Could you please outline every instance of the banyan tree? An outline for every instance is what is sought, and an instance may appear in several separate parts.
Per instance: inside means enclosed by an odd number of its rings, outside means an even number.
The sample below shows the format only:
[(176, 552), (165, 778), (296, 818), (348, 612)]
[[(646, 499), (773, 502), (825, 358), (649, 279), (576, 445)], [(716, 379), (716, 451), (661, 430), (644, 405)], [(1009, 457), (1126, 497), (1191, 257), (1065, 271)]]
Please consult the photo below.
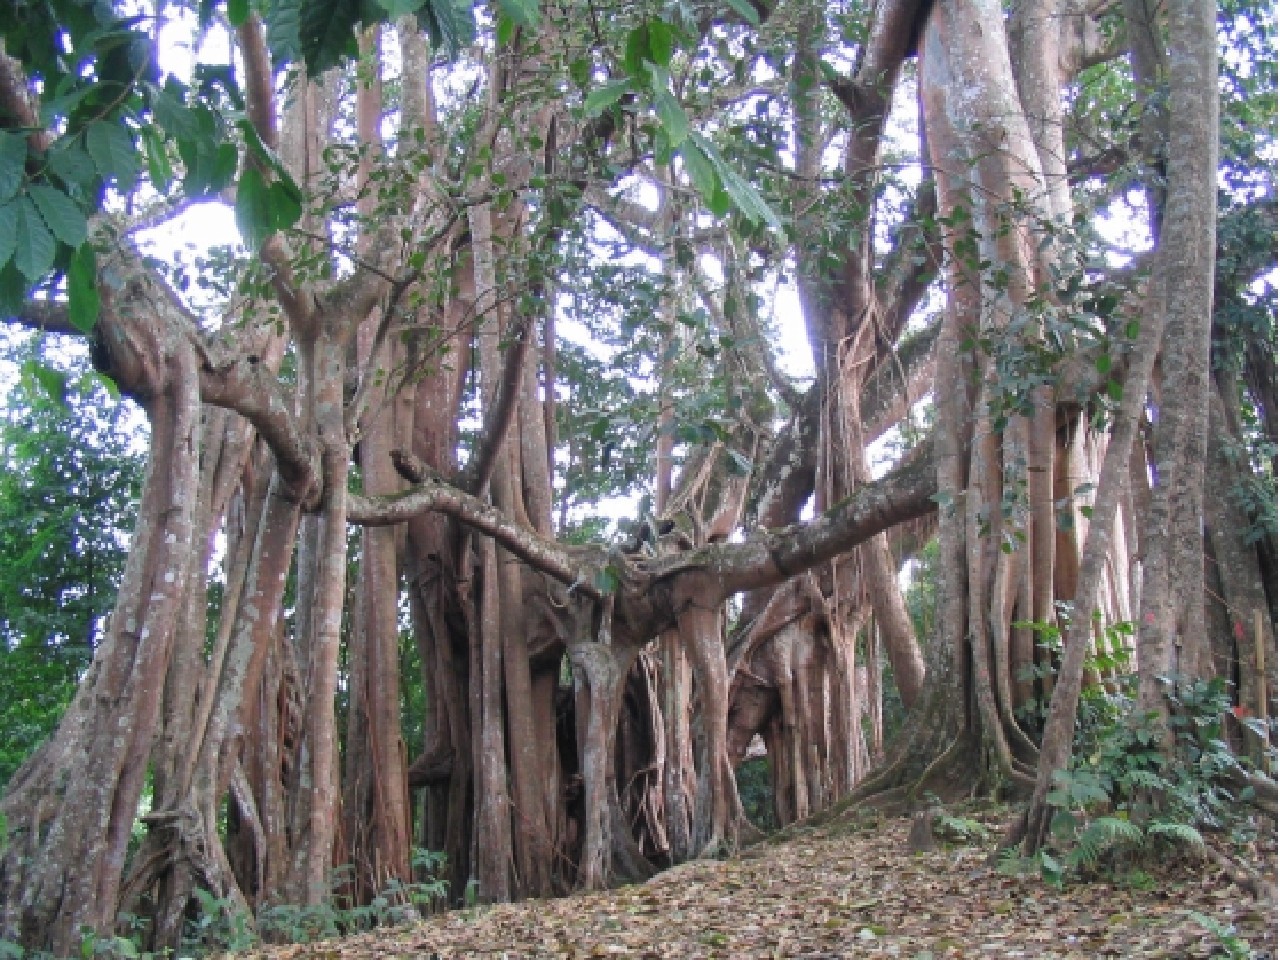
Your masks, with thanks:
[[(1264, 14), (1240, 8), (1216, 35), (1204, 0), (1085, 2), (1074, 0), (614, 4), (575, 0), (350, 4), (159, 5), (160, 17), (195, 30), (197, 64), (161, 55), (172, 31), (67, 0), (61, 35), (22, 10), (0, 16), (0, 219), (16, 231), (0, 265), (10, 323), (89, 338), (95, 364), (147, 417), (151, 455), (128, 563), (104, 637), (60, 726), (8, 784), (0, 865), (0, 933), (27, 946), (69, 954), (85, 926), (108, 933), (122, 910), (147, 917), (155, 946), (178, 945), (197, 890), (248, 916), (277, 904), (320, 904), (336, 892), (362, 902), (412, 875), (416, 847), (445, 853), (449, 900), (543, 897), (640, 878), (681, 860), (732, 851), (752, 836), (734, 769), (763, 743), (777, 821), (790, 823), (852, 796), (907, 807), (927, 791), (1027, 798), (1066, 762), (1079, 684), (1112, 684), (1116, 653), (1136, 654), (1145, 678), (1169, 671), (1228, 677), (1242, 712), (1267, 716), (1275, 615), (1275, 528), (1250, 492), (1275, 475), (1275, 351), (1255, 281), (1274, 265), (1274, 185), (1242, 141), (1218, 142), (1217, 72), (1227, 115), (1269, 77), (1241, 32)], [(199, 203), (232, 205), (242, 241), (189, 263), (142, 246), (141, 235)], [(902, 586), (928, 550), (938, 598), (928, 617), (912, 619)], [(1124, 202), (1141, 241), (1128, 250), (1101, 228)], [(629, 496), (612, 536), (596, 505), (614, 493)], [(886, 704), (901, 703), (900, 730), (886, 730)]]

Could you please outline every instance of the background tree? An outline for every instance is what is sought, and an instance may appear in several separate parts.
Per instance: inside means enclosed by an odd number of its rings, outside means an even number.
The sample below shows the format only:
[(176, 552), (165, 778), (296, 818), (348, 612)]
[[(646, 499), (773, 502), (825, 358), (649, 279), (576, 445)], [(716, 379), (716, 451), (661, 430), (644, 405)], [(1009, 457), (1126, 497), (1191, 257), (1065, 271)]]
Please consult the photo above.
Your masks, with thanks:
[(3, 658), (5, 752), (0, 771), (4, 781), (55, 726), (101, 638), (128, 549), (132, 507), (140, 481), (143, 439), (136, 436), (133, 411), (109, 397), (107, 385), (88, 370), (85, 358), (70, 359), (31, 337), (10, 337), (6, 361), (17, 382), (9, 394), (0, 435), (5, 470), (0, 482), (0, 560), (4, 581), (0, 593), (0, 636), (4, 639)]

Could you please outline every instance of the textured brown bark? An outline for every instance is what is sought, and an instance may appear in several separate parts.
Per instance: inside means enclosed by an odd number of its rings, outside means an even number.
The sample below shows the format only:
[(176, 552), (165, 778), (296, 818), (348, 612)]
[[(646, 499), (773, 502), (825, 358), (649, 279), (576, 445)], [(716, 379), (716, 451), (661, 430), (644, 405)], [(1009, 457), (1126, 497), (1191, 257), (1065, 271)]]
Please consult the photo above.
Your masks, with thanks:
[[(131, 762), (107, 817), (115, 857), (150, 757), (161, 802), (126, 895), (162, 901), (162, 938), (173, 939), (197, 887), (248, 905), (324, 900), (332, 863), (353, 862), (357, 900), (407, 873), (412, 842), (448, 851), (450, 897), (493, 900), (601, 886), (732, 843), (743, 824), (732, 767), (758, 732), (768, 745), (778, 818), (789, 823), (854, 791), (909, 804), (917, 788), (963, 791), (1024, 786), (1036, 754), (1014, 714), (1035, 692), (1018, 674), (1038, 657), (1016, 619), (1054, 620), (1054, 600), (1081, 591), (1113, 618), (1123, 615), (1128, 556), (1102, 568), (1100, 591), (1076, 565), (1080, 534), (1059, 538), (1053, 506), (1087, 478), (1101, 449), (1043, 384), (1028, 415), (997, 428), (990, 406), (1003, 387), (991, 356), (961, 346), (976, 333), (998, 340), (1061, 254), (1038, 225), (1070, 214), (1061, 123), (1062, 84), (1090, 54), (1081, 12), (1055, 0), (1017, 0), (1007, 17), (991, 0), (890, 0), (875, 7), (849, 77), (835, 77), (819, 59), (837, 43), (825, 6), (805, 0), (775, 27), (798, 51), (787, 89), (799, 148), (793, 186), (796, 268), (818, 381), (803, 395), (776, 372), (752, 300), (758, 278), (788, 259), (763, 237), (723, 236), (699, 214), (679, 163), (659, 171), (660, 212), (611, 194), (646, 146), (610, 112), (587, 121), (546, 86), (561, 55), (578, 56), (565, 8), (544, 5), (541, 27), (477, 49), (476, 126), (461, 140), (436, 117), (424, 38), (402, 24), (402, 138), (385, 157), (366, 149), (356, 177), (325, 162), (326, 128), (351, 105), (339, 73), (295, 89), (280, 131), (262, 25), (252, 18), (240, 30), (249, 118), (318, 202), (332, 185), (335, 222), (308, 211), (297, 230), (257, 250), (276, 302), (246, 301), (244, 315), (284, 320), (296, 382), (240, 337), (237, 314), (215, 338), (185, 321), (172, 343), (191, 348), (196, 399), (233, 411), (209, 416), (204, 477), (188, 510), (182, 596), (168, 602), (175, 659), (157, 674), (144, 654), (139, 716), (164, 730), (160, 745), (111, 745)], [(624, 548), (564, 545), (553, 538), (555, 294), (559, 206), (576, 215), (569, 186), (615, 211), (619, 232), (662, 264), (661, 314), (672, 329), (698, 299), (718, 354), (699, 368), (728, 399), (719, 441), (691, 447), (674, 439), (686, 387), (659, 368), (655, 535)], [(928, 159), (948, 237), (887, 210), (880, 153), (902, 64), (919, 47)], [(898, 553), (924, 537), (938, 508), (943, 569), (937, 635), (922, 652), (898, 588)], [(398, 590), (405, 577), (426, 695), (425, 743), (411, 766), (399, 738)], [(933, 380), (940, 428), (892, 473), (873, 481), (865, 449), (910, 410)], [(229, 545), (223, 616), (207, 659), (203, 648), (208, 537), (241, 522)], [(884, 656), (913, 719), (882, 773), (864, 779), (884, 748), (880, 679)], [(912, 342), (900, 337), (931, 286), (944, 248), (950, 252), (945, 320)], [(358, 129), (336, 152), (377, 143), (384, 112), (365, 86), (369, 64), (356, 82)], [(1136, 541), (1144, 475), (1137, 469), (1117, 497), (1125, 522), (1089, 533)], [(118, 357), (121, 382), (155, 380), (169, 357), (146, 345)], [(18, 837), (38, 837), (49, 791), (16, 792)], [(476, 411), (464, 386), (476, 351), (481, 429), (465, 437), (471, 458), (458, 470), (459, 424)], [(341, 772), (333, 702), (341, 682), (349, 710)], [(358, 577), (348, 585), (348, 521), (361, 524)], [(283, 620), (282, 591), (296, 549), (297, 610)], [(728, 635), (725, 600), (746, 591), (739, 625)], [(412, 838), (408, 789), (426, 791), (416, 838)], [(933, 220), (929, 185), (911, 203), (912, 217)], [(36, 868), (9, 882), (12, 857), (0, 862), (0, 890), (18, 889)], [(969, 264), (960, 241), (971, 226), (980, 253)], [(105, 932), (118, 896), (89, 920)], [(401, 187), (406, 213), (377, 204)], [(109, 858), (92, 881), (112, 895)], [(362, 218), (355, 231), (335, 225), (353, 206)], [(347, 492), (353, 451), (364, 490)], [(1238, 562), (1224, 541), (1214, 551), (1224, 569)], [(128, 609), (165, 609), (136, 591)], [(828, 157), (832, 132), (842, 139), (838, 169)], [(773, 434), (779, 397), (791, 422)], [(167, 394), (149, 397), (164, 427)], [(811, 493), (819, 515), (798, 523)], [(1234, 521), (1215, 514), (1211, 537)], [(750, 481), (726, 466), (750, 462)]]
[(135, 304), (121, 299), (114, 304), (133, 320), (116, 327), (108, 317), (99, 322), (115, 337), (113, 375), (145, 406), (152, 426), (152, 446), (133, 544), (110, 625), (79, 692), (53, 736), (14, 775), (1, 805), (10, 836), (0, 865), (0, 934), (33, 947), (67, 955), (79, 949), (81, 925), (107, 931), (114, 922), (125, 856), (160, 713), (164, 680), (181, 616), (196, 529), (201, 431), (197, 361), (181, 327), (162, 315), (134, 314)]
[(321, 467), (324, 484), (316, 549), (316, 573), (311, 598), (302, 600), (310, 607), (311, 635), (302, 637), (299, 663), (305, 666), (303, 696), (305, 711), (290, 796), (290, 815), (293, 834), (291, 868), (285, 894), (289, 902), (313, 905), (322, 903), (329, 894), (329, 872), (334, 863), (334, 844), (338, 821), (338, 759), (334, 705), (343, 609), (346, 598), (347, 475), (351, 456), (343, 421), (342, 388), (346, 366), (346, 342), (334, 331), (325, 331), (309, 346), (301, 344), (305, 375), (310, 381), (302, 388), (309, 401), (304, 408), (315, 410), (315, 426), (321, 446)]
[(1215, 258), (1217, 133), (1216, 59), (1213, 6), (1194, 0), (1181, 0), (1169, 8), (1169, 46), (1168, 191), (1160, 235), (1160, 256), (1167, 267), (1165, 295), (1166, 323), (1161, 353), (1161, 385), (1155, 434), (1154, 483), (1148, 517), (1141, 618), (1137, 635), (1140, 671), (1139, 700), (1142, 709), (1164, 717), (1167, 708), (1158, 676), (1204, 677), (1210, 669), (1203, 603), (1203, 467), (1206, 450), (1206, 414)]
[[(350, 671), (342, 813), (345, 849), (337, 856), (354, 869), (348, 878), (356, 901), (363, 903), (395, 881), (409, 882), (410, 819), (405, 748), (400, 729), (400, 704), (397, 531), (367, 529), (362, 531), (356, 602), (348, 648)], [(399, 410), (388, 389), (366, 388), (366, 384), (397, 382), (395, 372), (406, 360), (400, 339), (385, 337), (381, 309), (362, 320), (355, 337), (355, 355), (362, 379), (363, 410), (357, 406), (354, 426), (359, 432), (358, 456), (364, 490), (391, 495), (403, 486), (389, 455), (400, 442), (402, 430), (396, 421)], [(356, 136), (368, 147), (356, 176), (364, 191), (356, 207), (365, 216), (373, 215), (373, 193), (370, 177), (381, 139), (382, 95), (378, 29), (367, 30), (360, 39), (362, 55), (371, 63), (356, 90)]]
[[(1232, 654), (1225, 662), (1215, 659), (1212, 674), (1227, 678), (1238, 677), (1238, 700), (1248, 716), (1267, 717), (1274, 685), (1269, 678), (1274, 671), (1269, 667), (1258, 668), (1258, 664), (1273, 660), (1276, 647), (1274, 628), (1269, 615), (1265, 584), (1255, 548), (1244, 538), (1251, 525), (1229, 493), (1240, 483), (1239, 466), (1240, 453), (1226, 419), (1221, 394), (1215, 388), (1209, 394), (1209, 447), (1205, 470), (1205, 513), (1207, 537), (1212, 546), (1221, 588), (1220, 600), (1210, 600), (1223, 606), (1229, 626), (1223, 638)], [(1258, 754), (1257, 737), (1250, 736), (1250, 748)]]

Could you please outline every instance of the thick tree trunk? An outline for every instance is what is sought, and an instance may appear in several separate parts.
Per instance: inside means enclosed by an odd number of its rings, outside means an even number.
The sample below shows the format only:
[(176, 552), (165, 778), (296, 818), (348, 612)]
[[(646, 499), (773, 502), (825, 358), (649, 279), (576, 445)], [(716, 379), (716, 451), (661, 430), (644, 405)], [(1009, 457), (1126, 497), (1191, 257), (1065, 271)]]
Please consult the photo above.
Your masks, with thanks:
[(694, 853), (693, 823), (696, 792), (696, 769), (693, 756), (693, 740), (690, 726), (692, 675), (688, 656), (678, 630), (667, 630), (658, 638), (662, 661), (664, 741), (667, 745), (663, 774), (663, 806), (665, 817), (665, 830), (672, 858), (677, 862), (690, 858)]
[(604, 641), (587, 639), (570, 643), (569, 648), (577, 697), (576, 712), (578, 727), (579, 767), (582, 776), (584, 820), (578, 864), (578, 886), (585, 890), (604, 889), (613, 877), (614, 821), (610, 798), (616, 791), (614, 784), (614, 745), (625, 677), (638, 650), (634, 647), (614, 646), (606, 629)]
[[(156, 316), (124, 331), (104, 323), (102, 332), (143, 351), (144, 365), (114, 370), (121, 385), (142, 399), (151, 421), (150, 459), (131, 551), (109, 627), (75, 699), (53, 735), (12, 778), (0, 809), (10, 830), (0, 867), (0, 934), (29, 948), (67, 956), (79, 950), (82, 926), (104, 935), (113, 929), (125, 858), (160, 714), (164, 681), (181, 617), (195, 543), (200, 471), (201, 424), (197, 360), (181, 329)], [(120, 362), (134, 362), (131, 356), (115, 355)]]
[(1160, 255), (1164, 270), (1166, 323), (1161, 354), (1161, 391), (1155, 434), (1154, 484), (1148, 518), (1141, 620), (1138, 629), (1140, 709), (1165, 717), (1168, 709), (1159, 677), (1205, 677), (1211, 668), (1204, 624), (1203, 577), (1203, 487), (1216, 236), (1217, 70), (1214, 7), (1202, 0), (1178, 0), (1169, 7), (1169, 44), (1168, 191), (1160, 238)]

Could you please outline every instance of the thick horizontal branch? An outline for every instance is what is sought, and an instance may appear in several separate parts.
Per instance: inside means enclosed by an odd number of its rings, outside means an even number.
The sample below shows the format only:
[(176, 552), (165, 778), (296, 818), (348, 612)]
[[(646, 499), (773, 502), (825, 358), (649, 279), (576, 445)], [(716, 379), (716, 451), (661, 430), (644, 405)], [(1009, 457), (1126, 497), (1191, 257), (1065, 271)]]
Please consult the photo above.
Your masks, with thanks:
[(594, 575), (610, 565), (619, 584), (619, 614), (640, 641), (657, 634), (687, 598), (699, 603), (716, 603), (736, 593), (778, 584), (838, 555), (899, 524), (923, 516), (935, 509), (936, 471), (931, 441), (924, 441), (890, 474), (861, 488), (851, 497), (814, 520), (751, 536), (746, 542), (715, 544), (687, 552), (657, 557), (637, 557), (597, 548), (566, 548), (511, 520), (493, 506), (429, 474), (416, 459), (403, 453), (394, 455), (400, 473), (417, 481), (408, 492), (380, 497), (350, 494), (347, 519), (364, 527), (402, 523), (427, 511), (439, 511), (492, 538), (529, 565), (595, 599), (603, 597)]
[(522, 560), (565, 584), (575, 585), (587, 595), (598, 596), (590, 575), (591, 565), (581, 563), (565, 548), (516, 523), (492, 505), (441, 480), (428, 477), (404, 492), (390, 496), (372, 497), (352, 493), (349, 497), (348, 522), (363, 526), (385, 526), (403, 522), (430, 511), (441, 512), (490, 537)]
[(8, 317), (9, 322), (17, 326), (48, 333), (78, 336), (83, 336), (83, 332), (72, 325), (65, 301), (32, 300), (24, 303), (20, 310)]
[(845, 552), (900, 523), (922, 516), (936, 509), (937, 479), (931, 437), (909, 453), (895, 470), (884, 477), (859, 488), (853, 495), (815, 519), (753, 536), (743, 543), (715, 544), (684, 554), (651, 562), (645, 566), (656, 582), (698, 571), (725, 598), (740, 592), (775, 585)]

